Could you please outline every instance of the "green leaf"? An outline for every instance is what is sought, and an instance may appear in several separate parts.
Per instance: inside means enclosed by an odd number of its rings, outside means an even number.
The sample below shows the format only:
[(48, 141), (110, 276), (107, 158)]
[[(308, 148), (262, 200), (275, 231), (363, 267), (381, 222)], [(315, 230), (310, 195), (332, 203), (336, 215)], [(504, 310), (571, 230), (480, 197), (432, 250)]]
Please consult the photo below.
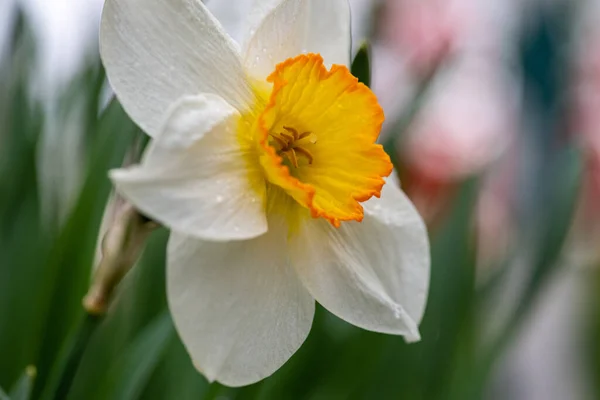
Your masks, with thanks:
[(175, 332), (168, 312), (164, 312), (146, 327), (128, 347), (119, 359), (115, 361), (113, 368), (109, 373), (109, 380), (103, 385), (99, 387), (92, 393), (88, 393), (89, 396), (95, 395), (95, 399), (133, 400), (139, 398), (159, 362), (161, 357)]
[(41, 398), (49, 400), (57, 398), (64, 398), (71, 388), (73, 378), (79, 366), (83, 354), (102, 317), (88, 314), (84, 316), (78, 327), (65, 342), (62, 349), (58, 354), (56, 361), (53, 366), (51, 373), (45, 386)]
[(36, 368), (33, 366), (28, 366), (25, 370), (20, 378), (11, 390), (8, 397), (11, 400), (29, 400), (31, 397), (33, 387), (35, 378), (37, 374)]
[(364, 42), (359, 49), (352, 63), (351, 68), (351, 73), (362, 83), (369, 87), (370, 87), (371, 83), (371, 76), (370, 53), (370, 46), (368, 42)]
[(204, 399), (209, 385), (205, 378), (199, 373), (193, 365), (190, 357), (177, 335), (173, 335), (160, 363), (153, 374), (140, 398), (146, 400), (161, 400), (165, 399), (192, 400)]

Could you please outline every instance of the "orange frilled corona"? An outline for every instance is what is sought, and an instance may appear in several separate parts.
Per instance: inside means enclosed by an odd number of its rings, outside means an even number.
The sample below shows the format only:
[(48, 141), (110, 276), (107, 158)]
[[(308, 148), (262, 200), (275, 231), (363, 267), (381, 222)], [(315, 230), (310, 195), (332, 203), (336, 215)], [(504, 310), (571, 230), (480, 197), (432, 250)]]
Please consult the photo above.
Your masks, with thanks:
[(273, 87), (265, 107), (258, 111), (258, 116), (250, 131), (258, 146), (260, 163), (269, 184), (277, 186), (302, 206), (307, 208), (314, 218), (323, 217), (336, 227), (343, 221), (361, 221), (363, 217), (363, 208), (360, 203), (380, 194), (386, 177), (392, 172), (392, 165), (382, 146), (376, 143), (384, 118), (383, 111), (370, 89), (358, 81), (345, 66), (335, 65), (328, 71), (320, 54), (303, 54), (280, 63), (267, 80)]

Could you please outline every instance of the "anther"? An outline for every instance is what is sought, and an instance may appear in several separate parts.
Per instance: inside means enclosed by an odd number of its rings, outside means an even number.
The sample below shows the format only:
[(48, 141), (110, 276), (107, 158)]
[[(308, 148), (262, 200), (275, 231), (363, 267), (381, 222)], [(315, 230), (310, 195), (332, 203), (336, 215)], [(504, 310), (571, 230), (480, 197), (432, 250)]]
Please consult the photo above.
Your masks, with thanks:
[(288, 145), (294, 142), (295, 140), (295, 138), (291, 135), (281, 131), (280, 136), (284, 137), (288, 143)]
[(291, 133), (292, 133), (294, 140), (299, 140), (299, 138), (298, 131), (295, 129), (291, 127), (282, 126), (284, 127), (282, 128), (286, 130)]

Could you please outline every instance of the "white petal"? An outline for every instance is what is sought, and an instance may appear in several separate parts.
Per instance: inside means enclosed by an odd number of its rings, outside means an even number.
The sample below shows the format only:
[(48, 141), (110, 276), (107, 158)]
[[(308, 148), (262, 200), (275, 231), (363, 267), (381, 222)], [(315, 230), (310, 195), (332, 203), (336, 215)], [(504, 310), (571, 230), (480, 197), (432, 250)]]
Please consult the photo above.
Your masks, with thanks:
[[(256, 0), (209, 0), (206, 4), (208, 9), (219, 21), (227, 33), (239, 44), (243, 44), (247, 34), (250, 30), (252, 26), (256, 25), (256, 17), (260, 21), (264, 15), (256, 15)], [(282, 0), (258, 0), (259, 4), (270, 3), (277, 3)]]
[(323, 57), (327, 65), (336, 64), (350, 66), (351, 42), (351, 18), (350, 7), (347, 0), (331, 0), (327, 1), (319, 0), (311, 0), (311, 12), (305, 42), (305, 48), (306, 52), (320, 53)]
[(246, 239), (263, 234), (267, 229), (265, 210), (265, 188), (260, 165), (251, 163), (253, 149), (251, 144), (239, 140), (236, 133), (239, 116), (237, 111), (216, 95), (207, 94), (183, 99), (175, 105), (161, 133), (150, 145), (140, 166), (111, 171), (111, 177), (118, 191), (138, 208), (150, 217), (172, 229), (201, 238), (212, 240)]
[(384, 186), (381, 197), (372, 199), (363, 204), (366, 218), (372, 219), (391, 230), (391, 236), (387, 236), (386, 229), (378, 229), (377, 233), (385, 235), (378, 239), (382, 247), (388, 246), (389, 260), (395, 260), (394, 267), (391, 274), (380, 276), (395, 301), (401, 304), (414, 321), (420, 323), (424, 313), (427, 300), (430, 277), (430, 251), (428, 234), (424, 221), (412, 203), (399, 187), (395, 174), (389, 178)]
[(315, 299), (331, 312), (350, 323), (369, 330), (402, 335), (409, 341), (419, 340), (418, 325), (422, 317), (428, 291), (430, 262), (428, 238), (424, 223), (410, 202), (394, 183), (390, 182), (385, 185), (381, 199), (374, 198), (365, 204), (365, 216), (363, 222), (346, 222), (336, 229), (323, 220), (310, 220), (305, 223), (294, 243), (291, 259), (304, 283)]
[(218, 94), (240, 111), (253, 101), (253, 96), (241, 64), (237, 45), (223, 30), (216, 20), (199, 0), (107, 0), (104, 7), (101, 25), (101, 37), (100, 50), (110, 83), (127, 112), (149, 135), (154, 136), (158, 131), (164, 115), (170, 105), (183, 96), (204, 93)]
[(254, 34), (246, 44), (243, 52), (245, 65), (251, 76), (262, 80), (272, 72), (277, 64), (302, 53), (319, 53), (323, 56), (326, 65), (336, 64), (349, 65), (351, 47), (350, 18), (350, 10), (347, 0), (283, 0), (266, 15)]
[(229, 386), (241, 386), (256, 382), (272, 374), (288, 360), (305, 340), (310, 330), (314, 313), (314, 300), (303, 286), (288, 263), (285, 247), (286, 234), (270, 229), (266, 235), (247, 241), (224, 243), (205, 242), (172, 233), (168, 248), (168, 298), (175, 325), (196, 367), (211, 381), (218, 381)]

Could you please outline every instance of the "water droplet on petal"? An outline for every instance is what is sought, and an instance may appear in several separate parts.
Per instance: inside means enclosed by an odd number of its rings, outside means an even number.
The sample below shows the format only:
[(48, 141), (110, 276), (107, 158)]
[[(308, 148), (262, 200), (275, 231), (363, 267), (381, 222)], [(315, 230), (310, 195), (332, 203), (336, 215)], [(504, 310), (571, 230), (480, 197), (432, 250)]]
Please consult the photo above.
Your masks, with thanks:
[(400, 319), (402, 315), (402, 311), (398, 305), (394, 305), (394, 309), (393, 310), (394, 316), (396, 319)]

